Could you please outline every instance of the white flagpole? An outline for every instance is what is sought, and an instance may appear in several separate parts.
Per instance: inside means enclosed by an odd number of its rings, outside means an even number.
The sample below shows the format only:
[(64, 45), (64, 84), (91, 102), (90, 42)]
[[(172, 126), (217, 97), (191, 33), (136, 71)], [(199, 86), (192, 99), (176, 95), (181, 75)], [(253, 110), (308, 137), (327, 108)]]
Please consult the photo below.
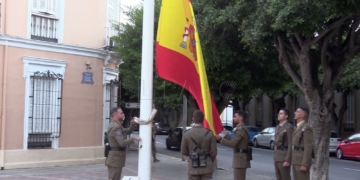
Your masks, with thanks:
[[(140, 119), (149, 119), (152, 109), (153, 101), (152, 103), (153, 91), (153, 65), (154, 33), (154, 11), (155, 5), (154, 0), (144, 0), (143, 7), (143, 22), (142, 45), (142, 53), (141, 76), (141, 83), (140, 106)], [(151, 143), (152, 123), (144, 125), (140, 125), (140, 133), (139, 135), (142, 139), (139, 145), (138, 178), (142, 180), (151, 180)]]

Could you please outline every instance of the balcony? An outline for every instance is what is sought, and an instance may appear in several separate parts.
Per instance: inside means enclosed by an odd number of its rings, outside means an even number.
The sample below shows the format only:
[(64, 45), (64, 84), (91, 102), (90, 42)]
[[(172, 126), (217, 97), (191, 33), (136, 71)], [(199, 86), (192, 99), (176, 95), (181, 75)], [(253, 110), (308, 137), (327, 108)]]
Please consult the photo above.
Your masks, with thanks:
[(39, 40), (44, 41), (53, 42), (57, 43), (58, 42), (57, 31), (58, 20), (56, 19), (42, 16), (34, 15), (34, 13), (31, 17), (31, 39)]

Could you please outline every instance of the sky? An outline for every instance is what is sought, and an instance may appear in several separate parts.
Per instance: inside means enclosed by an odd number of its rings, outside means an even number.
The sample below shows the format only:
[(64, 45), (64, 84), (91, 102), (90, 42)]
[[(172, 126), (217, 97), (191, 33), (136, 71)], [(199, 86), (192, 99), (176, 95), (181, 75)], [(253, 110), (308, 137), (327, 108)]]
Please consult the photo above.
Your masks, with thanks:
[[(135, 6), (141, 4), (142, 0), (120, 0), (121, 7), (128, 6)], [(126, 22), (127, 17), (124, 17), (124, 14), (121, 14), (120, 17), (120, 22), (124, 22), (124, 21)]]
[(132, 6), (140, 4), (141, 0), (120, 0), (122, 6), (123, 5), (128, 5)]

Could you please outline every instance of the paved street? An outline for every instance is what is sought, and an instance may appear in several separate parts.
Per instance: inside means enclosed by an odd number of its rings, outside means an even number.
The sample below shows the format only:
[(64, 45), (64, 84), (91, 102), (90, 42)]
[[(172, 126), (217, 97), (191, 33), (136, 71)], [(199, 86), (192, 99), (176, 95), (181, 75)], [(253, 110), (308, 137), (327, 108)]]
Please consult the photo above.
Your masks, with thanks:
[[(335, 157), (330, 157), (330, 180), (358, 180), (360, 176), (360, 161), (352, 160), (340, 160)], [(251, 162), (252, 169), (251, 167), (247, 172), (251, 174), (256, 174), (263, 175), (275, 178), (274, 169), (272, 165), (273, 159), (273, 152), (269, 149), (253, 148), (253, 159)], [(232, 157), (232, 149), (224, 146), (218, 143), (218, 168), (231, 169)], [(169, 150), (166, 149), (165, 140), (168, 135), (157, 135), (157, 151), (158, 153), (179, 158), (182, 158), (180, 151), (175, 149)]]
[[(85, 179), (90, 180), (105, 180), (107, 175), (106, 167), (102, 164), (97, 164), (97, 165), (58, 167), (42, 168), (22, 169), (8, 170), (0, 171), (0, 179), (3, 180), (55, 180), (81, 180)], [(183, 180), (187, 179), (186, 171), (187, 167), (187, 162), (181, 160), (182, 157), (179, 151), (175, 149), (167, 150), (165, 146), (165, 141), (166, 135), (157, 135), (157, 148), (159, 163), (153, 163), (151, 168), (152, 172), (152, 180)], [(274, 170), (272, 163), (272, 150), (264, 149), (255, 148), (253, 155), (253, 160), (251, 163), (252, 168), (248, 169), (247, 174), (247, 180), (275, 180)], [(330, 160), (330, 180), (358, 180), (360, 176), (360, 161), (350, 160), (339, 160), (333, 157)], [(218, 169), (214, 174), (213, 179), (220, 180), (230, 180), (233, 176), (233, 172), (231, 167), (232, 159), (232, 149), (218, 144)], [(137, 176), (138, 172), (138, 151), (134, 148), (130, 148), (127, 154), (126, 166), (123, 170), (123, 175)]]

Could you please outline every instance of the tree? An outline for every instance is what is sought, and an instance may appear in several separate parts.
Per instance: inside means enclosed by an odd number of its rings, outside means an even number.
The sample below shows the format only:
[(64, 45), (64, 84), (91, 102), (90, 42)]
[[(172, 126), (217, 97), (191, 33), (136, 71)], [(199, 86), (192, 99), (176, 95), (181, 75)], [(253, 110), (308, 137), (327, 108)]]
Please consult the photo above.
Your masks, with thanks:
[(228, 105), (230, 99), (235, 110), (241, 109), (245, 110), (246, 105), (249, 103), (253, 96), (258, 96), (271, 91), (278, 91), (284, 89), (291, 80), (282, 67), (277, 62), (277, 54), (276, 50), (272, 49), (265, 50), (260, 53), (256, 52), (250, 52), (245, 43), (241, 42), (241, 33), (237, 30), (241, 27), (239, 23), (246, 14), (243, 13), (243, 6), (235, 1), (202, 0), (192, 1), (193, 4), (205, 61), (209, 82), (213, 96), (216, 98), (217, 106), (220, 113)]
[[(359, 53), (360, 47), (359, 29), (360, 19), (360, 2), (353, 0), (342, 1), (324, 0), (316, 0), (312, 1), (304, 0), (295, 1), (291, 0), (274, 0), (264, 1), (240, 0), (238, 2), (247, 8), (242, 9), (248, 14), (247, 19), (243, 21), (241, 30), (244, 42), (251, 46), (253, 50), (261, 51), (266, 48), (276, 48), (279, 53), (279, 61), (295, 83), (303, 93), (306, 101), (310, 109), (310, 114), (308, 119), (314, 131), (315, 157), (315, 162), (312, 167), (311, 179), (328, 179), (329, 153), (329, 141), (331, 122), (332, 107), (334, 99), (334, 87), (342, 76), (346, 66), (355, 55)], [(323, 80), (320, 82), (319, 73), (319, 67), (322, 67), (324, 73)], [(273, 46), (267, 46), (267, 42), (273, 42)]]

